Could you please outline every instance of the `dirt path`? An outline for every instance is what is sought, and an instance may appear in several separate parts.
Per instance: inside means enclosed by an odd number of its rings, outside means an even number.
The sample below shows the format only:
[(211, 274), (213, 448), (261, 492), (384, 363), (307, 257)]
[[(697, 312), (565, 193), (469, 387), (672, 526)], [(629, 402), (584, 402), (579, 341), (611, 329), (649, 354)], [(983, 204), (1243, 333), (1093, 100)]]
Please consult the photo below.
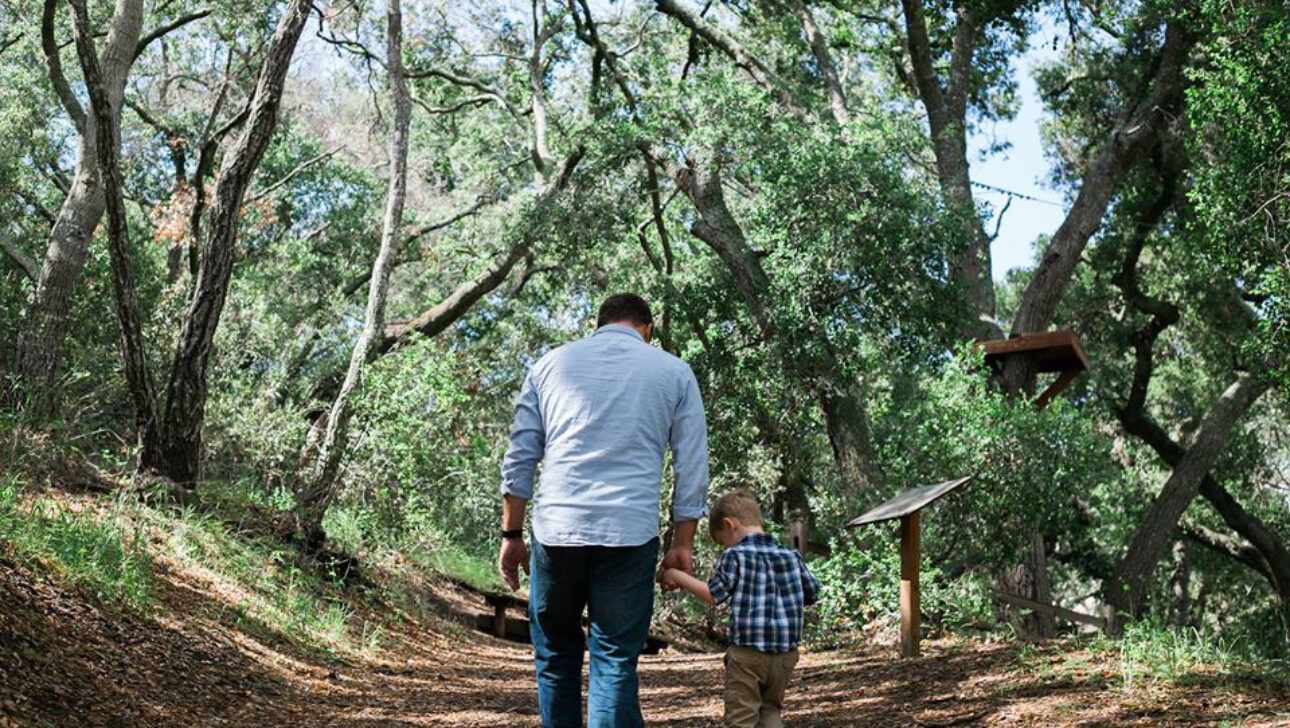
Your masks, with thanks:
[[(539, 726), (528, 648), (479, 634), (451, 621), (400, 619), (387, 622), (389, 647), (379, 658), (338, 661), (302, 653), (231, 613), (217, 598), (181, 575), (163, 575), (162, 608), (152, 617), (112, 612), (27, 570), (0, 559), (0, 726)], [(1015, 646), (954, 642), (929, 645), (926, 658), (906, 663), (893, 658), (888, 650), (807, 654), (797, 672), (786, 717), (791, 726), (1089, 725), (1094, 726), (1221, 725), (1267, 726), (1290, 725), (1290, 698), (1259, 686), (1199, 682), (1183, 687), (1160, 683), (1125, 691), (1108, 659), (1054, 647), (1034, 651), (1019, 664)], [(717, 726), (720, 713), (720, 656), (665, 653), (642, 661), (643, 703), (650, 726)]]

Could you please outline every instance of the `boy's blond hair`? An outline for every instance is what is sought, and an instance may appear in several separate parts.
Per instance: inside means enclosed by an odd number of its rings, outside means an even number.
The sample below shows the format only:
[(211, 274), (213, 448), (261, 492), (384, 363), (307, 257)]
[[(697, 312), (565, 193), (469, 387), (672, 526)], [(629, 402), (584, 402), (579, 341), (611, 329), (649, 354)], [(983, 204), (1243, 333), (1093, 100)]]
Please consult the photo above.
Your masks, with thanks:
[(748, 491), (740, 489), (722, 495), (714, 502), (709, 514), (709, 533), (715, 540), (717, 532), (722, 528), (723, 518), (734, 518), (746, 525), (754, 525), (761, 526), (763, 522), (758, 502)]

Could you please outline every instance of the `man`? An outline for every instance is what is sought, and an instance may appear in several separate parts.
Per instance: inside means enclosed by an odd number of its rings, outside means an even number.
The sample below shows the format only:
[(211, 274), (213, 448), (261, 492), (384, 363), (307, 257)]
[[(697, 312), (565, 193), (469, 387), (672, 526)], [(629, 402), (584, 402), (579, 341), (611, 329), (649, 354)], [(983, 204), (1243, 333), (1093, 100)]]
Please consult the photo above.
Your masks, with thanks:
[[(595, 334), (551, 351), (536, 363), (523, 382), (502, 470), (503, 510), (499, 570), (506, 583), (515, 590), (521, 565), (530, 573), (529, 613), (537, 673), (539, 706), (544, 727), (582, 726), (581, 672), (584, 646), (582, 614), (585, 605), (589, 618), (590, 684), (586, 706), (590, 728), (625, 728), (644, 725), (639, 705), (637, 659), (648, 634), (659, 540), (658, 516), (664, 449), (672, 449), (675, 475), (673, 543), (662, 566), (693, 573), (693, 540), (697, 521), (705, 515), (708, 478), (706, 421), (697, 382), (687, 363), (649, 344), (654, 325), (648, 304), (639, 296), (619, 293), (601, 304)], [(531, 565), (521, 529), (529, 499), (534, 500)], [(535, 497), (534, 474), (539, 461), (544, 466)]]

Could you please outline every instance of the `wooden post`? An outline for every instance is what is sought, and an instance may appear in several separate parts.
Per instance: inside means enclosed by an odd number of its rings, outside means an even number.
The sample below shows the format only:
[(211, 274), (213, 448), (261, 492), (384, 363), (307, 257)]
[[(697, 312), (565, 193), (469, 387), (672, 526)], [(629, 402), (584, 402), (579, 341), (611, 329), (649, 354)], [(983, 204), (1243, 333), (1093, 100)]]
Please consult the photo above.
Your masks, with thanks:
[(805, 557), (808, 537), (808, 525), (806, 519), (794, 519), (789, 521), (788, 526), (790, 545)]
[(505, 638), (506, 634), (506, 603), (498, 601), (494, 606), (493, 632), (496, 637)]
[(919, 511), (901, 517), (900, 534), (901, 576), (900, 596), (901, 618), (901, 653), (903, 657), (918, 657), (920, 653), (920, 603), (919, 580), (920, 554), (920, 528)]

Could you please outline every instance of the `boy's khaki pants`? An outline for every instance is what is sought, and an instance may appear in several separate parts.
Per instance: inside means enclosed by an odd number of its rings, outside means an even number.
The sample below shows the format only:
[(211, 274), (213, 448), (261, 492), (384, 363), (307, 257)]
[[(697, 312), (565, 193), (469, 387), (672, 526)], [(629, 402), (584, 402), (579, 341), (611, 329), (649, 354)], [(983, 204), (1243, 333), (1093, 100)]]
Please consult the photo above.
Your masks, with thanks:
[(732, 644), (725, 654), (725, 725), (729, 728), (782, 728), (781, 714), (786, 688), (793, 669), (799, 659), (797, 649), (786, 653), (770, 654)]

